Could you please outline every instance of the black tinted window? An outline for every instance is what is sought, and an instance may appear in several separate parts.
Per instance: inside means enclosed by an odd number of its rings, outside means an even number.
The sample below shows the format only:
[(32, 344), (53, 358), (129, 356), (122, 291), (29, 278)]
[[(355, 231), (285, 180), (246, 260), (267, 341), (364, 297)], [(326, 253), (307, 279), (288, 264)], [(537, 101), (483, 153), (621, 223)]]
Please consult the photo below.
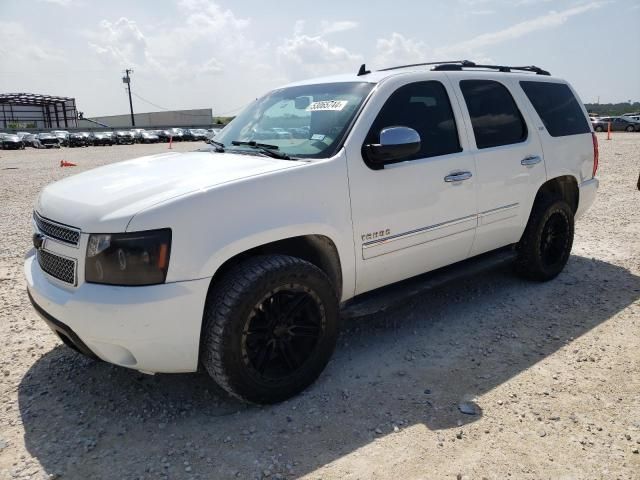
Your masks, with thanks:
[(527, 136), (527, 129), (523, 118), (509, 91), (501, 84), (495, 81), (479, 80), (462, 80), (460, 86), (470, 115), (477, 147), (486, 148), (523, 142)]
[(436, 81), (427, 81), (409, 84), (397, 89), (385, 103), (373, 124), (370, 130), (365, 143), (378, 143), (380, 131), (385, 127), (398, 126), (403, 126), (415, 129), (421, 137), (421, 150), (407, 160), (461, 152), (456, 124), (447, 92), (442, 84)]
[(521, 86), (537, 112), (550, 135), (555, 137), (579, 134), (589, 133), (590, 129), (584, 114), (578, 102), (569, 87), (564, 84), (534, 81), (521, 81)]

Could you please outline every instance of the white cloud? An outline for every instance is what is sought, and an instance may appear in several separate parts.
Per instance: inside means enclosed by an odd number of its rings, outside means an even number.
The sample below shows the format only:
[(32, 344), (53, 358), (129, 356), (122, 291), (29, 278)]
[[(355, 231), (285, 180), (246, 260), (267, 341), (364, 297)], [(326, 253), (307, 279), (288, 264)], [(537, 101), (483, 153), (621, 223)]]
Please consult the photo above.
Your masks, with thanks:
[(465, 41), (449, 46), (436, 49), (436, 54), (449, 55), (466, 54), (481, 51), (485, 48), (519, 38), (528, 34), (541, 30), (558, 27), (563, 24), (572, 17), (600, 7), (604, 4), (602, 2), (596, 1), (557, 12), (552, 11), (545, 15), (521, 22), (499, 31), (479, 35), (469, 40)]
[(100, 22), (100, 28), (99, 32), (96, 36), (96, 43), (90, 42), (89, 45), (99, 56), (105, 56), (123, 66), (127, 65), (140, 66), (146, 63), (149, 59), (147, 41), (135, 21), (122, 17), (114, 23), (104, 20)]
[(172, 81), (182, 81), (193, 76), (193, 72), (205, 74), (217, 74), (222, 73), (226, 64), (254, 60), (258, 48), (245, 36), (244, 31), (250, 23), (248, 19), (239, 18), (230, 10), (221, 8), (217, 3), (207, 0), (180, 0), (178, 7), (181, 17), (174, 19), (169, 26), (139, 25), (136, 21), (123, 17), (114, 22), (102, 19), (97, 30), (88, 34), (90, 48), (104, 61), (117, 64), (121, 67), (131, 66), (160, 75)]
[(381, 68), (397, 65), (409, 64), (427, 61), (432, 51), (422, 42), (413, 40), (404, 36), (394, 31), (389, 38), (382, 38), (377, 40), (376, 47), (377, 54), (373, 62), (375, 66)]
[[(451, 60), (455, 58), (461, 58), (472, 59), (480, 63), (493, 62), (487, 51), (490, 47), (520, 38), (526, 35), (542, 30), (559, 27), (573, 17), (601, 7), (605, 2), (595, 1), (560, 11), (552, 11), (548, 13), (513, 25), (504, 29), (479, 35), (468, 40), (440, 47), (430, 47), (420, 41), (408, 38), (399, 33), (393, 33), (390, 37), (377, 39), (375, 65), (379, 67), (424, 62), (433, 59)], [(462, 0), (466, 4), (472, 6), (489, 4), (491, 0)], [(529, 2), (545, 0), (521, 0)]]
[(286, 64), (294, 76), (299, 77), (307, 75), (317, 76), (340, 72), (356, 68), (358, 64), (362, 62), (362, 56), (351, 52), (346, 48), (331, 44), (321, 36), (309, 36), (305, 34), (295, 35), (285, 40), (282, 45), (278, 47), (278, 52), (281, 62)]
[(74, 3), (74, 0), (40, 0), (40, 2), (54, 4), (63, 7), (67, 7)]
[(0, 21), (0, 55), (5, 65), (16, 64), (25, 64), (30, 67), (41, 67), (43, 63), (48, 63), (65, 62), (59, 51), (47, 47), (36, 41), (31, 34), (21, 23)]
[(354, 21), (333, 21), (335, 22), (321, 21), (321, 30), (320, 34), (323, 35), (351, 30), (357, 28), (359, 24)]
[(354, 53), (344, 47), (330, 43), (324, 36), (337, 32), (349, 30), (357, 27), (358, 23), (350, 21), (321, 22), (320, 27), (321, 34), (313, 35), (304, 33), (306, 26), (305, 20), (298, 20), (294, 25), (294, 30), (292, 36), (285, 38), (277, 48), (277, 55), (279, 64), (285, 71), (289, 78), (296, 79), (308, 76), (322, 76), (356, 69), (363, 60), (362, 55)]

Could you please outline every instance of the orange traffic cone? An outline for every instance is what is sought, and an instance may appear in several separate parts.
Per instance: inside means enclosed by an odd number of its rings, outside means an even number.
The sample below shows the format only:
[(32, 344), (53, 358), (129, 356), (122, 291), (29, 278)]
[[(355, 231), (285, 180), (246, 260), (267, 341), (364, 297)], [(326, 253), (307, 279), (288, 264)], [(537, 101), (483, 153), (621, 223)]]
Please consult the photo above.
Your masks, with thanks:
[(66, 160), (61, 160), (60, 163), (60, 167), (69, 167), (78, 166), (75, 164), (70, 162), (64, 161)]

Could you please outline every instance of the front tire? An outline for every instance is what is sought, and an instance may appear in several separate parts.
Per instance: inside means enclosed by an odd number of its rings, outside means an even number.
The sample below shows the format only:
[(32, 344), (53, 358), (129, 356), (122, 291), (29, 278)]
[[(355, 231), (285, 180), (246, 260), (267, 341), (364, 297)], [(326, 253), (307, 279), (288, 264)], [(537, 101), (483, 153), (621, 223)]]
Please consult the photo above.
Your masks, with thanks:
[(569, 259), (574, 237), (574, 214), (571, 208), (564, 200), (545, 201), (541, 199), (536, 201), (524, 233), (517, 247), (516, 271), (521, 275), (527, 278), (539, 281), (547, 281), (556, 277), (563, 269)]
[(635, 130), (636, 129), (632, 126), (628, 126), (626, 129), (627, 132), (634, 132)]
[(339, 328), (338, 297), (328, 277), (316, 266), (299, 258), (282, 255), (271, 255), (251, 258), (233, 268), (213, 288), (209, 295), (205, 309), (203, 334), (201, 344), (201, 359), (205, 368), (217, 383), (230, 394), (246, 402), (265, 404), (281, 402), (299, 393), (315, 381), (325, 367), (335, 348)]
[(603, 127), (599, 126), (596, 126), (595, 129), (595, 131), (600, 132), (604, 131), (603, 130)]

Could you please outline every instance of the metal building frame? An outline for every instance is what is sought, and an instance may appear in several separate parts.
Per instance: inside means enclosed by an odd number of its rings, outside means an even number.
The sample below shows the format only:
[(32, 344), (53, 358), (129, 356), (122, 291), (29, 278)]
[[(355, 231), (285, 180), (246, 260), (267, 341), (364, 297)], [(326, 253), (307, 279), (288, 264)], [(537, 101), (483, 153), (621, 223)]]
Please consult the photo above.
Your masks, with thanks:
[(77, 126), (77, 110), (74, 98), (25, 93), (0, 94), (0, 120), (4, 129), (17, 127), (23, 123), (25, 127), (18, 128), (73, 128)]

